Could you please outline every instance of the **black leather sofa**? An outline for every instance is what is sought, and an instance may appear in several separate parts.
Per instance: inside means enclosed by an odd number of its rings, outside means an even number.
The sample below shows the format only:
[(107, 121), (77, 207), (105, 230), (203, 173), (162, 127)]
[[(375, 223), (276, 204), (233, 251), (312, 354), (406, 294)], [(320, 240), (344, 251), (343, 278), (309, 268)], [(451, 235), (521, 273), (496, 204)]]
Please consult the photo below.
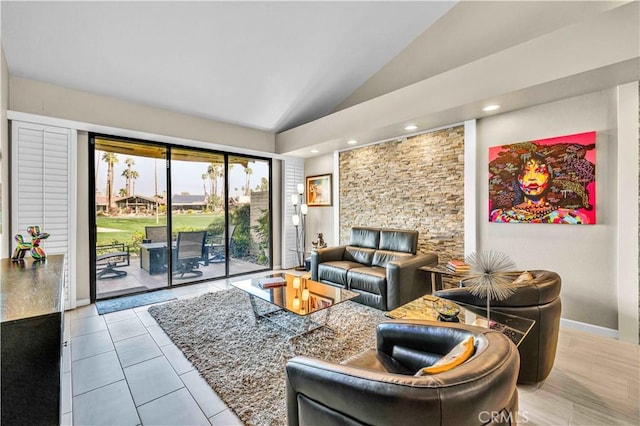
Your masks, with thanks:
[[(520, 354), (521, 364), (518, 382), (522, 384), (536, 383), (545, 380), (551, 371), (554, 363), (559, 333), (559, 327), (561, 315), (561, 278), (557, 273), (543, 270), (528, 271), (533, 275), (533, 280), (519, 285), (511, 296), (504, 300), (491, 302), (491, 308), (506, 313), (535, 320), (535, 324), (525, 338), (518, 347)], [(486, 299), (475, 296), (467, 289), (463, 287), (436, 291), (434, 295), (443, 298), (476, 306), (486, 307)]]
[[(516, 424), (518, 401), (516, 383), (519, 366), (518, 352), (514, 344), (501, 333), (473, 326), (414, 320), (396, 320), (380, 323), (377, 328), (377, 348), (363, 352), (339, 364), (302, 356), (293, 357), (286, 365), (287, 415), (288, 425), (438, 425), (442, 426)], [(448, 371), (417, 377), (413, 375), (421, 368), (432, 364), (468, 336), (474, 336), (475, 353), (468, 361)]]
[(388, 229), (361, 227), (353, 227), (351, 231), (349, 244), (316, 250), (311, 253), (311, 279), (317, 281), (343, 287), (360, 294), (354, 301), (383, 310), (391, 310), (420, 296), (430, 292), (424, 274), (417, 269), (422, 266), (438, 264), (438, 257), (435, 253), (417, 254), (418, 232), (410, 230)]

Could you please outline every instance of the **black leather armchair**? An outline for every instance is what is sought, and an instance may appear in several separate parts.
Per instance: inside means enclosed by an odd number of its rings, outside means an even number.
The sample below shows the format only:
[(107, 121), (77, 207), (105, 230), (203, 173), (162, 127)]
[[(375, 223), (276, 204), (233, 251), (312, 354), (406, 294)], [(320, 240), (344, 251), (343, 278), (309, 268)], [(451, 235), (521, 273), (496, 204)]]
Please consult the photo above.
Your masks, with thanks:
[(319, 249), (311, 253), (311, 276), (312, 280), (343, 287), (360, 294), (354, 301), (383, 310), (391, 310), (431, 291), (418, 267), (437, 264), (439, 258), (433, 253), (417, 254), (418, 232), (412, 230), (384, 229), (360, 227), (353, 227), (351, 231), (349, 244), (340, 246)]
[[(414, 320), (397, 320), (380, 323), (377, 328), (377, 348), (359, 354), (340, 364), (299, 356), (288, 361), (286, 365), (287, 411), (289, 425), (422, 425), (475, 425), (492, 424), (511, 420), (515, 425), (518, 401), (516, 383), (519, 365), (519, 357), (515, 345), (501, 333), (472, 326), (457, 324), (443, 325), (437, 322)], [(475, 353), (469, 360), (449, 371), (415, 378), (414, 373), (433, 363), (470, 335), (475, 338)]]
[[(513, 315), (535, 320), (535, 324), (528, 334), (518, 347), (520, 354), (521, 364), (518, 382), (524, 384), (544, 381), (551, 371), (554, 363), (557, 346), (561, 313), (561, 278), (557, 273), (543, 270), (528, 271), (534, 276), (533, 280), (519, 285), (511, 296), (503, 301), (491, 301), (491, 308)], [(463, 287), (436, 291), (434, 295), (443, 298), (476, 306), (486, 307), (486, 298), (480, 298), (471, 294), (468, 289)]]

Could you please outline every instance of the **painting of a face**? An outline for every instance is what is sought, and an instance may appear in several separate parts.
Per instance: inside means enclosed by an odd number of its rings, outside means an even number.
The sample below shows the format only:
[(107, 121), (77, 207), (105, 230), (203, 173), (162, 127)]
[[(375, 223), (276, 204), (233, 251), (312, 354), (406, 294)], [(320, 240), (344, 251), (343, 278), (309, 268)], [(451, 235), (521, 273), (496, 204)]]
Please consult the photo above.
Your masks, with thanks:
[(529, 159), (524, 165), (518, 176), (518, 182), (522, 191), (525, 195), (534, 197), (542, 195), (547, 189), (549, 185), (550, 177), (547, 165), (535, 159)]

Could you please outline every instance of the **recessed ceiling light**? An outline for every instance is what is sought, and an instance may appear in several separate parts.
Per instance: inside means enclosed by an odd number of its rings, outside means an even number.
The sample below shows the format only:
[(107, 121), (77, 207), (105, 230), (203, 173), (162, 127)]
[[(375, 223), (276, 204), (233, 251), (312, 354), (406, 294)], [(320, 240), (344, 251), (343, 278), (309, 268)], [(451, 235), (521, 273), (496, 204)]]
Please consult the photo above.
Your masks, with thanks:
[(309, 152), (313, 153), (317, 153), (320, 152), (316, 149), (313, 149)]
[(498, 110), (500, 107), (500, 105), (496, 104), (491, 104), (493, 105), (489, 105), (483, 108), (482, 107), (482, 111), (488, 112)]
[(418, 129), (418, 126), (416, 125), (409, 125), (405, 127), (405, 130), (410, 131)]
[(357, 140), (352, 140), (354, 139), (350, 140), (347, 143), (351, 145), (357, 144)]

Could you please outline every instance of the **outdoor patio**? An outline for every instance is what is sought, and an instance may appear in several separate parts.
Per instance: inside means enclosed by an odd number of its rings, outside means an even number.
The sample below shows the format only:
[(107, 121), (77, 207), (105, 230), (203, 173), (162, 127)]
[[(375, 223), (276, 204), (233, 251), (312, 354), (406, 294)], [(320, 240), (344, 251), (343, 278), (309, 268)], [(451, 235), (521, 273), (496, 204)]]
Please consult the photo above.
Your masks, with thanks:
[[(141, 267), (140, 256), (136, 253), (131, 253), (130, 262), (129, 266), (117, 267), (117, 270), (127, 272), (125, 276), (113, 278), (96, 279), (96, 289), (97, 299), (103, 299), (108, 298), (155, 289), (166, 288), (168, 285), (168, 277), (167, 273), (151, 274), (146, 270)], [(225, 262), (214, 263), (212, 262), (207, 265), (200, 264), (198, 270), (204, 273), (202, 276), (194, 277), (190, 275), (180, 279), (179, 275), (173, 276), (173, 285), (179, 285), (191, 282), (224, 278), (225, 272)], [(237, 259), (231, 258), (229, 267), (230, 275), (247, 273), (259, 270), (263, 270), (265, 266)]]

